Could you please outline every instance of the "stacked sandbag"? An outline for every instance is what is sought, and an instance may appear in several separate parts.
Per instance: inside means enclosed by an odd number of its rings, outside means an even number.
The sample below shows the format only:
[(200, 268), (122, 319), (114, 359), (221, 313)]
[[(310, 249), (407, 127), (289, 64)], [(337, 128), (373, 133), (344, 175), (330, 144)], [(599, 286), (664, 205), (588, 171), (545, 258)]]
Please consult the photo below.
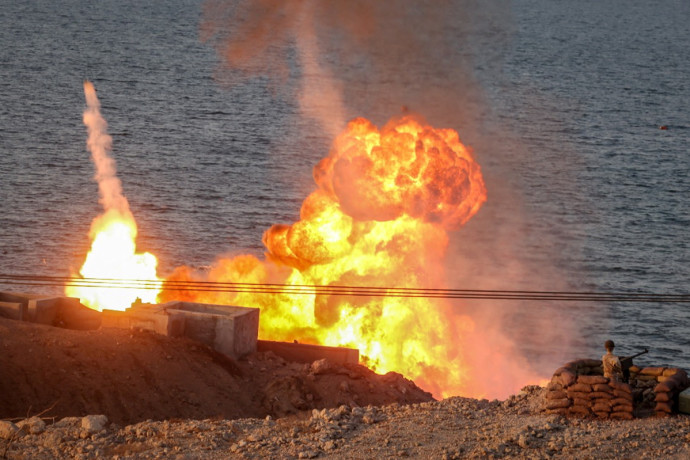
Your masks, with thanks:
[(570, 361), (564, 365), (562, 369), (567, 368), (571, 370), (575, 375), (603, 375), (602, 360), (586, 359), (580, 359), (578, 360)]
[(610, 380), (602, 375), (601, 360), (583, 359), (569, 362), (555, 372), (545, 394), (544, 407), (545, 412), (563, 415), (584, 416), (594, 416), (604, 419), (632, 419), (636, 401), (643, 406), (653, 402), (656, 415), (663, 416), (676, 412), (679, 393), (690, 386), (690, 379), (685, 371), (679, 368), (657, 367), (640, 368), (634, 365), (630, 369), (630, 384)]
[(567, 388), (567, 395), (573, 402), (572, 406), (569, 409), (569, 414), (573, 415), (586, 416), (593, 415), (592, 407), (591, 394), (593, 391), (592, 385), (589, 380), (584, 378), (590, 376), (579, 375), (575, 383)]
[(566, 389), (577, 381), (577, 366), (571, 362), (555, 371), (551, 381), (547, 386), (547, 390), (545, 394), (544, 409), (546, 413), (564, 415), (568, 415), (568, 410), (572, 405), (572, 401), (567, 394)]
[(547, 391), (545, 394), (545, 398), (544, 409), (546, 413), (552, 414), (567, 415), (568, 413), (568, 408), (572, 405), (572, 401), (568, 397), (563, 385), (560, 383), (551, 381), (547, 386)]
[(593, 414), (600, 418), (609, 418), (612, 410), (612, 401), (615, 399), (614, 390), (609, 384), (609, 379), (599, 375), (594, 375), (590, 376), (578, 376), (578, 382), (591, 385), (592, 389), (591, 396), (592, 405), (591, 407)]
[(686, 389), (690, 384), (687, 373), (684, 370), (676, 368), (645, 368), (640, 371), (640, 376), (649, 375), (654, 375), (658, 384), (654, 387), (655, 397), (655, 414), (659, 416), (666, 416), (675, 412), (679, 393)]
[(608, 386), (612, 389), (613, 398), (610, 402), (611, 406), (611, 412), (609, 417), (612, 419), (624, 419), (629, 420), (633, 418), (634, 407), (633, 400), (632, 389), (631, 385), (621, 382), (617, 382), (612, 380), (608, 382)]
[(647, 378), (639, 379), (641, 368), (634, 365), (629, 368), (630, 376), (630, 381), (633, 387), (633, 399), (638, 407), (654, 407), (655, 403), (655, 395), (654, 388), (658, 383), (657, 378), (651, 379)]
[(602, 376), (601, 361), (597, 360), (584, 359), (570, 362), (555, 372), (545, 394), (544, 410), (548, 413), (576, 416), (595, 416), (600, 418), (633, 419), (633, 405), (632, 388), (626, 384), (612, 381)]

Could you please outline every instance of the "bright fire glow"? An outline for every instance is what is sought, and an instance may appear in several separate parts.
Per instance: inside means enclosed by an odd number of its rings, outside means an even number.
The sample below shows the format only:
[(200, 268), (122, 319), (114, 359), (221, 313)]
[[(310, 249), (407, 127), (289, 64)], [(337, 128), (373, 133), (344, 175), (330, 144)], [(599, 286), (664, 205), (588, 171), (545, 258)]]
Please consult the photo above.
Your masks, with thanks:
[[(121, 184), (116, 175), (115, 162), (108, 154), (111, 148), (112, 140), (106, 131), (108, 125), (100, 113), (100, 105), (93, 85), (87, 80), (84, 84), (87, 107), (84, 113), (84, 123), (87, 127), (88, 135), (87, 147), (91, 153), (96, 170), (95, 178), (99, 186), (100, 201), (104, 208), (104, 213), (93, 220), (90, 231), (91, 249), (80, 271), (80, 275), (86, 278), (95, 278), (113, 280), (159, 280), (156, 274), (157, 260), (151, 253), (138, 254), (136, 248), (137, 226), (126, 199), (122, 193)], [(139, 298), (142, 302), (155, 302), (160, 289), (89, 287), (67, 286), (65, 291), (68, 296), (80, 298), (82, 303), (96, 310), (110, 309), (124, 310)]]
[[(330, 154), (313, 169), (317, 188), (303, 203), (299, 221), (291, 225), (275, 225), (265, 232), (266, 262), (249, 255), (219, 259), (205, 277), (186, 267), (179, 267), (169, 280), (206, 280), (219, 282), (282, 283), (293, 285), (322, 285), (427, 288), (444, 287), (443, 259), (448, 241), (447, 231), (456, 229), (474, 215), (486, 199), (486, 192), (479, 166), (453, 130), (431, 128), (409, 116), (390, 122), (381, 130), (365, 119), (354, 119), (336, 140)], [(443, 299), (315, 295), (195, 292), (163, 291), (162, 297), (211, 303), (222, 303), (261, 308), (260, 338), (359, 348), (364, 364), (381, 373), (396, 370), (437, 396), (467, 394), (472, 376), (462, 350), (463, 337), (474, 332), (474, 321), (469, 316), (455, 313)]]

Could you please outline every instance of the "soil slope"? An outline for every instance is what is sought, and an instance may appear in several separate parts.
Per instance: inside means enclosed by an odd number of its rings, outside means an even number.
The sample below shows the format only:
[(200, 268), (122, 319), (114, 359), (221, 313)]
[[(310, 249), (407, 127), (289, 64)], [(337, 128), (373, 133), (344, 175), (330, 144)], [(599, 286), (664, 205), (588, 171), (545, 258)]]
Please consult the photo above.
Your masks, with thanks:
[(312, 364), (290, 363), (270, 353), (257, 353), (245, 359), (234, 361), (204, 346), (186, 339), (173, 339), (150, 333), (116, 329), (103, 329), (92, 331), (76, 331), (0, 318), (0, 419), (25, 418), (39, 413), (56, 418), (105, 413), (111, 421), (122, 424), (133, 423), (145, 420), (266, 417), (277, 417), (301, 411), (347, 404), (357, 405), (422, 402), (432, 400), (431, 396), (398, 374), (378, 375), (360, 365), (339, 365), (318, 361)]

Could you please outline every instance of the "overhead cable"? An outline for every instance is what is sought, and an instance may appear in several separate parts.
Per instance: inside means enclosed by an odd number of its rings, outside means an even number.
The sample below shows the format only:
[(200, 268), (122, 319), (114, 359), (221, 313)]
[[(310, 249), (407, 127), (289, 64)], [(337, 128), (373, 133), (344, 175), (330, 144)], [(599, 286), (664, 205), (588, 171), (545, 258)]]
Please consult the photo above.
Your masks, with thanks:
[(601, 302), (643, 302), (690, 303), (690, 294), (666, 294), (642, 292), (594, 292), (572, 291), (492, 290), (456, 289), (412, 288), (380, 286), (308, 285), (195, 281), (116, 279), (27, 275), (14, 275), (0, 274), (0, 284), (31, 286), (66, 286), (90, 288), (133, 289), (152, 289), (170, 291), (265, 294), (280, 295), (321, 295), (371, 297), (428, 298), (490, 300), (568, 301)]

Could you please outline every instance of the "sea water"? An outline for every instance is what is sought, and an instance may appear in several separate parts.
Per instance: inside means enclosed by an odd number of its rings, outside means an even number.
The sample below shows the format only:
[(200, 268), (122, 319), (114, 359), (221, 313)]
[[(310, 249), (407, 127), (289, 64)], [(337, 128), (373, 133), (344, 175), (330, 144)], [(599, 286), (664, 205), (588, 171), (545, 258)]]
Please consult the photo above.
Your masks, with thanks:
[[(690, 253), (687, 246), (690, 223), (690, 83), (690, 3), (682, 1), (560, 1), (530, 0), (515, 2), (453, 2), (441, 35), (454, 52), (426, 67), (412, 65), (397, 73), (398, 80), (368, 80), (344, 67), (334, 74), (350, 90), (347, 116), (366, 116), (381, 125), (407, 103), (439, 127), (455, 128), (479, 161), (487, 182), (489, 201), (471, 222), (451, 236), (448, 288), (469, 288), (682, 294), (690, 293)], [(158, 255), (162, 275), (183, 264), (203, 270), (220, 254), (262, 253), (261, 235), (270, 225), (297, 221), (301, 202), (314, 187), (310, 169), (327, 153), (332, 138), (316, 122), (301, 115), (295, 77), (278, 90), (268, 78), (228, 79), (212, 46), (199, 40), (203, 3), (193, 0), (92, 2), (40, 1), (4, 3), (0, 15), (0, 273), (64, 276), (79, 270), (89, 246), (88, 233), (91, 220), (100, 212), (94, 173), (85, 144), (83, 79), (94, 82), (113, 141), (112, 155), (139, 228), (138, 249)], [(687, 303), (496, 303), (503, 327), (515, 339), (544, 335), (524, 350), (538, 357), (541, 347), (557, 347), (558, 331), (539, 330), (540, 317), (560, 314), (580, 332), (562, 356), (598, 355), (604, 339), (614, 338), (624, 352), (650, 346), (650, 359), (690, 368)], [(439, 104), (427, 104), (415, 93), (432, 94), (430, 88), (449, 96), (437, 96)], [(487, 304), (469, 302), (462, 308), (484, 308)], [(31, 287), (1, 286), (19, 291)]]

